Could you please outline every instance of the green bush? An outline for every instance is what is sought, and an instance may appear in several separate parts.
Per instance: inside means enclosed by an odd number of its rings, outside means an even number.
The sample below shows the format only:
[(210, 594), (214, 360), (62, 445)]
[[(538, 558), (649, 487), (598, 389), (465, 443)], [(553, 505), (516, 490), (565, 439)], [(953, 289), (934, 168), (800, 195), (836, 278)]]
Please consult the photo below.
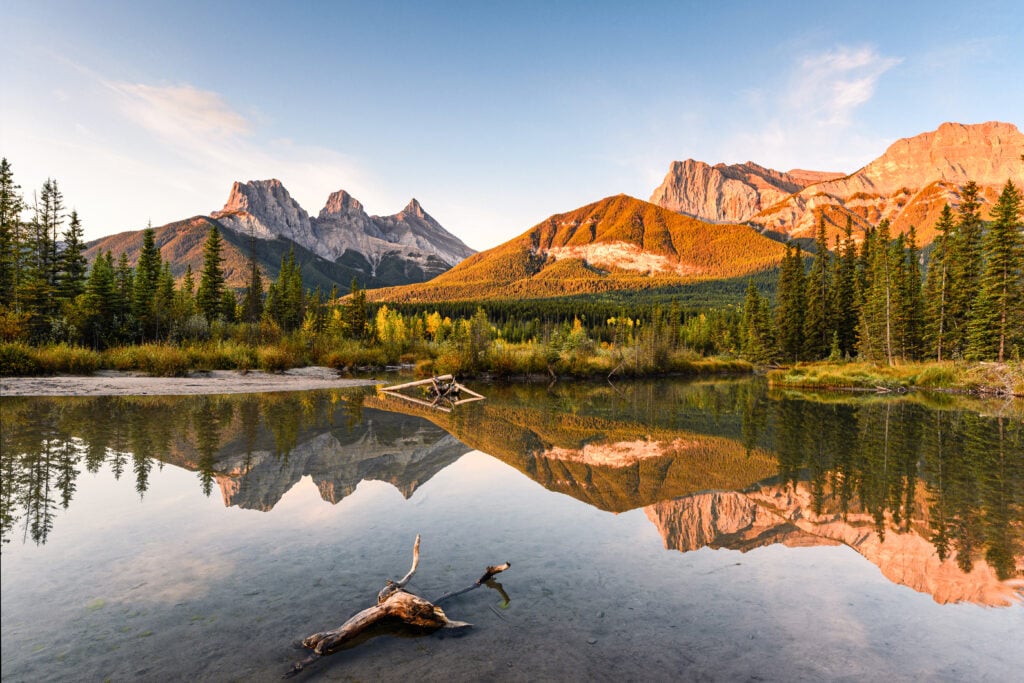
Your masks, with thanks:
[(0, 343), (0, 376), (8, 377), (17, 376), (29, 376), (42, 374), (43, 369), (32, 348), (22, 343)]
[(100, 367), (102, 358), (99, 353), (90, 349), (61, 343), (57, 345), (45, 347), (36, 350), (37, 358), (43, 372), (48, 374), (61, 373), (84, 375), (91, 374)]
[(257, 349), (256, 353), (258, 369), (268, 372), (282, 372), (295, 366), (298, 364), (294, 355), (286, 346), (265, 346)]

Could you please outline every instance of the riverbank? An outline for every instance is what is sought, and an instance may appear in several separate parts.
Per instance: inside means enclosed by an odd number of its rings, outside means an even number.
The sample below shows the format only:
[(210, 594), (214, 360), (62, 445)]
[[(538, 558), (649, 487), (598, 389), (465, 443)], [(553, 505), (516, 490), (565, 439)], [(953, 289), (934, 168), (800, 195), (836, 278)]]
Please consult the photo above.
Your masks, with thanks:
[(917, 389), (979, 395), (1024, 397), (1024, 363), (1016, 362), (1005, 363), (952, 361), (940, 362), (932, 361), (891, 366), (860, 362), (799, 364), (788, 368), (772, 370), (767, 373), (769, 385), (776, 388), (837, 389), (854, 389), (880, 391), (901, 391)]
[(154, 395), (193, 395), (255, 393), (328, 389), (379, 384), (379, 380), (342, 378), (336, 370), (324, 367), (308, 367), (288, 370), (281, 373), (223, 370), (191, 373), (183, 377), (155, 377), (136, 373), (104, 370), (91, 375), (62, 375), (38, 377), (0, 377), (0, 396), (97, 396)]

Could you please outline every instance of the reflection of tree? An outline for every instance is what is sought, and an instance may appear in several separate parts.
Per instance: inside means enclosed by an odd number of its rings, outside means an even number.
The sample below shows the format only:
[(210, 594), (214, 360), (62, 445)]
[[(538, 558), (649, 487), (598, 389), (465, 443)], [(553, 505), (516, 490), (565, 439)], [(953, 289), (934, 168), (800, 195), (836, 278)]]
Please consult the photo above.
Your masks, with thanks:
[(887, 531), (910, 532), (916, 524), (926, 529), (941, 560), (955, 552), (958, 566), (969, 573), (978, 557), (984, 556), (1002, 579), (1013, 576), (1024, 549), (1024, 427), (1017, 421), (954, 408), (933, 410), (907, 400), (883, 400), (867, 397), (813, 401), (789, 396), (770, 402), (770, 431), (776, 435), (770, 447), (778, 459), (780, 481), (794, 483), (801, 478), (808, 478), (815, 513), (834, 508), (845, 517), (857, 509), (870, 515), (881, 541)]
[(221, 443), (221, 431), (224, 424), (230, 421), (233, 415), (233, 403), (220, 397), (201, 396), (198, 400), (192, 416), (192, 423), (195, 435), (196, 449), (198, 453), (197, 466), (204, 495), (209, 496), (212, 492), (217, 453)]

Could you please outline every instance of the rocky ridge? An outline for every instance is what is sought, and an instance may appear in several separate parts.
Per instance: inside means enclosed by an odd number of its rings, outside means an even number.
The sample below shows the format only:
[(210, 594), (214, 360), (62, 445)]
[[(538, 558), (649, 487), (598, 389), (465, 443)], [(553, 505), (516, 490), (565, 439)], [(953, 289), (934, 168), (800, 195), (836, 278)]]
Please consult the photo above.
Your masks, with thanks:
[(815, 183), (839, 177), (844, 174), (798, 170), (783, 172), (763, 167), (751, 161), (742, 164), (728, 165), (721, 163), (711, 166), (701, 160), (673, 161), (662, 184), (654, 190), (649, 201), (672, 211), (713, 222), (735, 223), (747, 221), (758, 212)]
[(443, 272), (475, 252), (446, 230), (414, 199), (399, 213), (388, 216), (372, 216), (367, 214), (359, 201), (343, 190), (332, 193), (317, 216), (311, 217), (291, 196), (278, 179), (235, 182), (223, 209), (210, 214), (223, 226), (238, 233), (264, 239), (287, 238), (330, 261), (344, 260), (359, 262), (365, 260), (369, 274), (375, 276), (380, 265), (386, 259), (398, 259), (413, 263), (430, 276)]
[(850, 219), (857, 238), (867, 228), (886, 218), (892, 222), (894, 234), (905, 232), (914, 224), (920, 241), (927, 245), (935, 236), (932, 228), (944, 203), (959, 204), (959, 187), (971, 179), (981, 186), (983, 200), (991, 203), (1007, 180), (1024, 186), (1024, 136), (1013, 123), (991, 122), (978, 124), (942, 123), (937, 130), (895, 141), (880, 157), (850, 175), (826, 174), (798, 170), (782, 173), (750, 163), (731, 166), (720, 164), (713, 167), (700, 161), (673, 162), (665, 181), (654, 191), (651, 201), (671, 210), (709, 220), (746, 222), (781, 238), (813, 238), (820, 218), (824, 218), (831, 237), (839, 233)]

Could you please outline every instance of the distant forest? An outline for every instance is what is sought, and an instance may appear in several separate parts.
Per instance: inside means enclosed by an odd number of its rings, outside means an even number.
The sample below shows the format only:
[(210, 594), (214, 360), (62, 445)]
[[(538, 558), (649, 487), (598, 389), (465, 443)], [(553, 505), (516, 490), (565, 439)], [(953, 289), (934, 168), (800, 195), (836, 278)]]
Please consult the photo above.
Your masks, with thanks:
[(274, 367), (313, 362), (348, 368), (422, 361), (429, 370), (553, 372), (555, 367), (643, 373), (669, 371), (680, 357), (721, 356), (762, 364), (829, 359), (859, 359), (888, 364), (927, 359), (1019, 360), (1024, 350), (1024, 239), (1020, 191), (1008, 180), (991, 211), (992, 221), (982, 221), (978, 187), (970, 181), (961, 188), (959, 206), (943, 208), (926, 270), (913, 230), (892, 238), (887, 220), (870, 230), (858, 246), (850, 228), (830, 246), (821, 220), (813, 258), (791, 243), (778, 270), (756, 276), (639, 292), (531, 300), (465, 302), (422, 305), (370, 304), (354, 281), (349, 292), (306, 290), (293, 253), (283, 257), (277, 278), (268, 283), (254, 255), (250, 258), (246, 287), (237, 292), (225, 285), (221, 253), (223, 239), (212, 223), (205, 243), (203, 269), (175, 281), (156, 247), (153, 227), (144, 230), (142, 251), (133, 266), (124, 254), (101, 253), (90, 266), (84, 256), (82, 220), (75, 210), (68, 212), (58, 182), (49, 178), (28, 206), (6, 158), (0, 162), (0, 370), (13, 374), (30, 349), (57, 347), (95, 352), (141, 345), (165, 348), (218, 347), (231, 357), (214, 362), (229, 367)]

